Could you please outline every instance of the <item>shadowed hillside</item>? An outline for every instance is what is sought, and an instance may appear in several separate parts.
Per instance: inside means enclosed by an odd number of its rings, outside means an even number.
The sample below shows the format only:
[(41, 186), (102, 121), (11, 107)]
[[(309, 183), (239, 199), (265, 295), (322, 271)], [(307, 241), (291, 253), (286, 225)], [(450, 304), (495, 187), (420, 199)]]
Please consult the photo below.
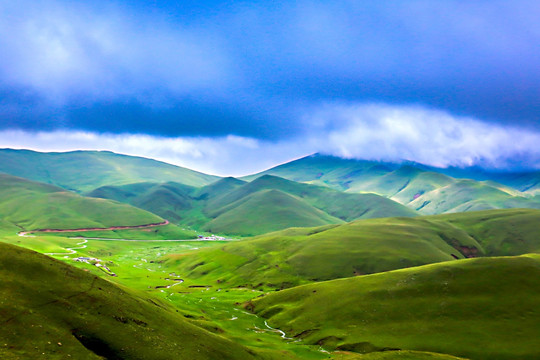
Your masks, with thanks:
[(32, 251), (0, 243), (0, 320), (2, 324), (0, 328), (0, 355), (3, 359), (30, 358), (65, 359), (216, 359), (251, 359), (258, 358), (254, 352), (221, 337), (210, 333), (189, 323), (170, 306), (140, 293), (117, 286), (81, 270)]
[(126, 202), (159, 215), (171, 221), (196, 227), (209, 232), (248, 236), (261, 234), (294, 226), (305, 227), (339, 223), (361, 218), (372, 218), (394, 216), (416, 216), (415, 211), (393, 201), (374, 194), (349, 194), (324, 187), (299, 183), (274, 176), (263, 176), (249, 183), (233, 178), (223, 178), (214, 183), (198, 189), (175, 183), (156, 184), (152, 183), (142, 183), (115, 187), (111, 186), (102, 187), (90, 192), (88, 196), (107, 198)]

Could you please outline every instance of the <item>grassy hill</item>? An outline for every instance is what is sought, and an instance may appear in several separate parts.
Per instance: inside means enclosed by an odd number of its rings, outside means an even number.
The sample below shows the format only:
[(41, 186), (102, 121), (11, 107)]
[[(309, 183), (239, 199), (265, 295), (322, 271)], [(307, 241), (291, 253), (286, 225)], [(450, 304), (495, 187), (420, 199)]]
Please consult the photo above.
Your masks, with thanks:
[(142, 183), (120, 186), (105, 186), (92, 191), (87, 195), (122, 201), (152, 212), (174, 222), (195, 227), (209, 232), (248, 236), (283, 229), (294, 226), (308, 227), (334, 223), (340, 223), (360, 218), (371, 218), (393, 216), (417, 216), (416, 212), (398, 203), (374, 194), (348, 194), (325, 187), (299, 183), (273, 176), (266, 175), (256, 179), (249, 183), (233, 178), (224, 178), (204, 187), (196, 188), (172, 182), (162, 184)]
[(263, 175), (271, 175), (280, 177), (299, 182), (308, 182), (320, 185), (324, 185), (335, 189), (344, 191), (354, 186), (359, 181), (363, 182), (370, 181), (397, 169), (400, 165), (388, 163), (382, 163), (374, 161), (343, 159), (338, 157), (316, 154), (289, 162), (256, 174), (244, 177), (243, 179), (250, 181)]
[(228, 205), (244, 198), (259, 191), (271, 189), (279, 190), (294, 196), (302, 200), (308, 204), (326, 212), (331, 215), (345, 221), (350, 221), (355, 219), (396, 216), (417, 216), (415, 212), (395, 202), (373, 194), (348, 194), (325, 187), (305, 184), (270, 175), (264, 175), (242, 186), (215, 198), (208, 202), (207, 211), (211, 214), (219, 214), (221, 210)]
[(24, 179), (5, 174), (0, 174), (0, 217), (6, 222), (16, 225), (22, 230), (30, 230), (50, 228), (55, 229), (66, 229), (96, 227), (123, 226), (129, 226), (162, 222), (164, 220), (156, 215), (129, 205), (109, 200), (84, 197), (57, 187)]
[(308, 204), (293, 196), (279, 190), (271, 189), (256, 192), (232, 203), (222, 209), (218, 216), (203, 226), (203, 230), (218, 233), (230, 233), (248, 236), (274, 231), (296, 226), (307, 227), (317, 226), (335, 223), (342, 223), (343, 221), (328, 214)]
[(326, 186), (351, 193), (361, 193), (370, 192), (387, 197), (418, 211), (423, 214), (437, 214), (441, 213), (506, 208), (540, 208), (540, 202), (532, 196), (540, 192), (540, 171), (524, 172), (502, 172), (488, 171), (478, 168), (441, 168), (431, 167), (416, 163), (405, 163), (401, 164), (339, 158), (315, 154), (265, 171), (245, 178), (252, 179), (264, 174), (274, 175), (297, 181)]
[(259, 358), (254, 352), (221, 337), (208, 332), (189, 323), (169, 305), (143, 294), (113, 284), (81, 270), (32, 251), (0, 242), (0, 320), (2, 324), (0, 328), (0, 357), (4, 359), (42, 358), (53, 359), (194, 359), (252, 359)]
[(522, 196), (514, 196), (509, 193), (510, 190), (501, 189), (479, 182), (472, 180), (459, 180), (449, 185), (438, 188), (427, 193), (410, 202), (409, 206), (424, 214), (436, 214), (452, 212), (460, 212), (507, 208), (540, 208), (540, 202), (533, 198), (526, 198)]
[(269, 319), (270, 325), (281, 329), (290, 337), (300, 338), (308, 344), (321, 344), (329, 349), (341, 349), (362, 352), (370, 352), (385, 349), (397, 349), (431, 351), (456, 355), (478, 360), (527, 359), (540, 358), (540, 350), (537, 345), (537, 340), (540, 336), (540, 312), (537, 306), (540, 300), (540, 255), (528, 255), (516, 257), (470, 259), (423, 266), (378, 274), (311, 284), (273, 293), (254, 300), (250, 306), (256, 313)]
[(219, 283), (223, 286), (288, 287), (310, 282), (368, 274), (468, 257), (489, 255), (498, 256), (540, 252), (540, 211), (528, 209), (511, 209), (410, 218), (388, 218), (360, 220), (340, 225), (330, 225), (314, 228), (294, 228), (263, 235), (250, 239), (192, 253), (167, 257), (166, 261), (191, 279), (203, 283)]
[(193, 208), (193, 200), (191, 195), (197, 188), (174, 182), (169, 182), (165, 183), (138, 183), (121, 186), (104, 186), (91, 191), (87, 195), (91, 197), (116, 200), (116, 201), (128, 203), (139, 208), (144, 209), (167, 219), (172, 222), (180, 222), (183, 218), (185, 213)]
[(44, 153), (26, 150), (0, 149), (0, 171), (13, 175), (58, 186), (70, 190), (80, 192), (86, 192), (105, 185), (121, 185), (139, 182), (164, 182), (171, 181), (194, 186), (202, 186), (210, 183), (218, 179), (218, 177), (204, 174), (184, 168), (154, 160), (138, 157), (117, 154), (105, 151), (77, 151), (61, 153)]

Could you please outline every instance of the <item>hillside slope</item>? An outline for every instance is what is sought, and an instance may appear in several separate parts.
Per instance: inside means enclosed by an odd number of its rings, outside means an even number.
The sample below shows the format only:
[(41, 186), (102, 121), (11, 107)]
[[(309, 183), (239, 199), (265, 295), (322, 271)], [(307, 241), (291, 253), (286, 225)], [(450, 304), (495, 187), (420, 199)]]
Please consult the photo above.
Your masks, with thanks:
[(540, 300), (540, 255), (515, 257), (471, 259), (436, 264), (378, 274), (311, 284), (273, 293), (254, 300), (250, 307), (258, 314), (268, 318), (271, 325), (286, 332), (287, 336), (298, 338), (309, 344), (321, 344), (329, 349), (335, 348), (360, 352), (371, 352), (384, 349), (402, 349), (440, 352), (479, 360), (526, 359), (540, 358), (540, 350), (537, 345), (537, 340), (540, 336), (540, 312), (537, 305)]
[(294, 228), (267, 234), (246, 240), (178, 256), (168, 256), (166, 260), (191, 279), (203, 283), (219, 282), (221, 286), (290, 287), (309, 282), (354, 276), (470, 257), (515, 255), (540, 251), (540, 211), (527, 209), (516, 210), (512, 209), (409, 218), (389, 218), (360, 220), (340, 225), (331, 225), (315, 228)]
[(105, 185), (120, 185), (141, 182), (162, 182), (173, 181), (188, 185), (201, 186), (211, 183), (219, 178), (213, 176), (154, 160), (138, 157), (117, 154), (105, 151), (77, 151), (61, 153), (44, 153), (26, 150), (0, 149), (0, 171), (13, 175), (58, 186), (70, 190), (80, 192), (86, 192)]
[(16, 225), (22, 230), (31, 230), (51, 228), (56, 229), (68, 229), (97, 227), (102, 228), (112, 226), (130, 226), (163, 222), (162, 218), (148, 212), (123, 203), (102, 199), (84, 197), (57, 187), (20, 178), (5, 174), (0, 174), (0, 217), (6, 222)]
[(203, 230), (219, 233), (229, 233), (250, 236), (291, 227), (310, 227), (331, 224), (344, 222), (280, 190), (270, 189), (256, 192), (236, 201), (230, 204), (215, 218), (203, 226)]
[(0, 336), (2, 340), (0, 347), (0, 357), (4, 359), (29, 358), (67, 359), (173, 359), (257, 359), (255, 353), (226, 339), (203, 330), (189, 323), (168, 305), (142, 294), (115, 285), (81, 270), (32, 251), (0, 242), (0, 323)]
[(511, 195), (508, 191), (502, 190), (491, 185), (471, 180), (460, 180), (426, 193), (412, 201), (408, 205), (425, 215), (455, 212), (475, 211), (493, 209), (516, 208), (540, 208), (540, 203), (537, 199)]
[(325, 187), (305, 184), (270, 175), (264, 175), (244, 185), (222, 195), (216, 197), (208, 202), (207, 211), (210, 214), (219, 214), (225, 207), (259, 191), (271, 189), (278, 190), (294, 196), (302, 200), (308, 204), (328, 213), (330, 215), (345, 221), (349, 221), (361, 218), (367, 218), (401, 216), (417, 216), (415, 212), (395, 202), (380, 196), (372, 194), (348, 194)]
[(297, 181), (322, 185), (352, 193), (372, 192), (389, 198), (425, 214), (507, 208), (540, 208), (540, 202), (532, 196), (538, 193), (540, 186), (540, 172), (487, 171), (479, 168), (438, 168), (410, 162), (394, 163), (349, 159), (314, 154), (267, 170), (244, 178), (250, 180), (262, 175), (274, 175)]
[(202, 188), (195, 188), (172, 182), (160, 184), (150, 183), (142, 183), (119, 186), (107, 186), (96, 189), (88, 194), (90, 196), (113, 199), (125, 202), (157, 214), (171, 221), (211, 232), (233, 235), (256, 235), (293, 226), (306, 227), (348, 221), (360, 218), (371, 218), (395, 216), (417, 216), (416, 212), (396, 202), (374, 194), (349, 194), (324, 187), (300, 183), (273, 176), (263, 176), (249, 183), (233, 178), (224, 178)]

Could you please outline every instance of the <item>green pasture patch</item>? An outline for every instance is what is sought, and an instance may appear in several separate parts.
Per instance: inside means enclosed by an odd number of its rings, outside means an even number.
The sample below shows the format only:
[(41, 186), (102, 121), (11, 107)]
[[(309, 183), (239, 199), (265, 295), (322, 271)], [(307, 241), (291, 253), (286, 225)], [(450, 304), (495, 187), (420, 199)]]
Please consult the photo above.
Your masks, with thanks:
[(488, 258), (461, 260), (357, 277), (310, 284), (269, 294), (250, 303), (256, 313), (269, 319), (269, 325), (280, 328), (291, 337), (302, 338), (307, 344), (321, 344), (329, 349), (341, 349), (359, 352), (369, 352), (397, 349), (438, 352), (474, 359), (532, 359), (540, 356), (536, 341), (540, 336), (540, 312), (537, 306), (540, 300), (540, 254), (516, 257)]

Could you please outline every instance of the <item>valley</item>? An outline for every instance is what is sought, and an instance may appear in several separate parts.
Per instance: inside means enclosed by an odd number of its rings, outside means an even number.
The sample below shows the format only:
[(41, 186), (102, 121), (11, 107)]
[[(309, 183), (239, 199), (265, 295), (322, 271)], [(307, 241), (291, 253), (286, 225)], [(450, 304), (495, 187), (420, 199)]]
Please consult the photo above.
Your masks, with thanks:
[[(540, 212), (534, 205), (534, 196), (508, 185), (425, 173), (396, 165), (394, 170), (359, 161), (351, 170), (360, 174), (357, 180), (339, 160), (324, 159), (325, 168), (304, 166), (305, 182), (291, 179), (299, 164), (285, 166), (288, 172), (243, 179), (217, 178), (212, 182), (184, 183), (179, 179), (137, 178), (134, 183), (120, 184), (116, 174), (108, 185), (102, 182), (74, 191), (58, 186), (62, 178), (48, 178), (53, 185), (1, 173), (0, 208), (0, 322), (0, 356), (7, 359), (29, 358), (148, 359), (479, 359), (531, 359), (540, 357), (536, 347), (540, 318), (537, 308), (539, 290)], [(312, 180), (314, 171), (336, 173), (351, 180), (349, 189), (339, 188), (338, 183)], [(402, 199), (424, 200), (431, 196), (428, 216)], [(62, 155), (65, 166), (54, 165), (69, 175), (69, 155)], [(379, 183), (376, 195), (364, 182)], [(407, 187), (395, 178), (410, 176)], [(470, 205), (483, 203), (489, 197), (490, 206)], [(425, 189), (425, 195), (413, 197)]]

